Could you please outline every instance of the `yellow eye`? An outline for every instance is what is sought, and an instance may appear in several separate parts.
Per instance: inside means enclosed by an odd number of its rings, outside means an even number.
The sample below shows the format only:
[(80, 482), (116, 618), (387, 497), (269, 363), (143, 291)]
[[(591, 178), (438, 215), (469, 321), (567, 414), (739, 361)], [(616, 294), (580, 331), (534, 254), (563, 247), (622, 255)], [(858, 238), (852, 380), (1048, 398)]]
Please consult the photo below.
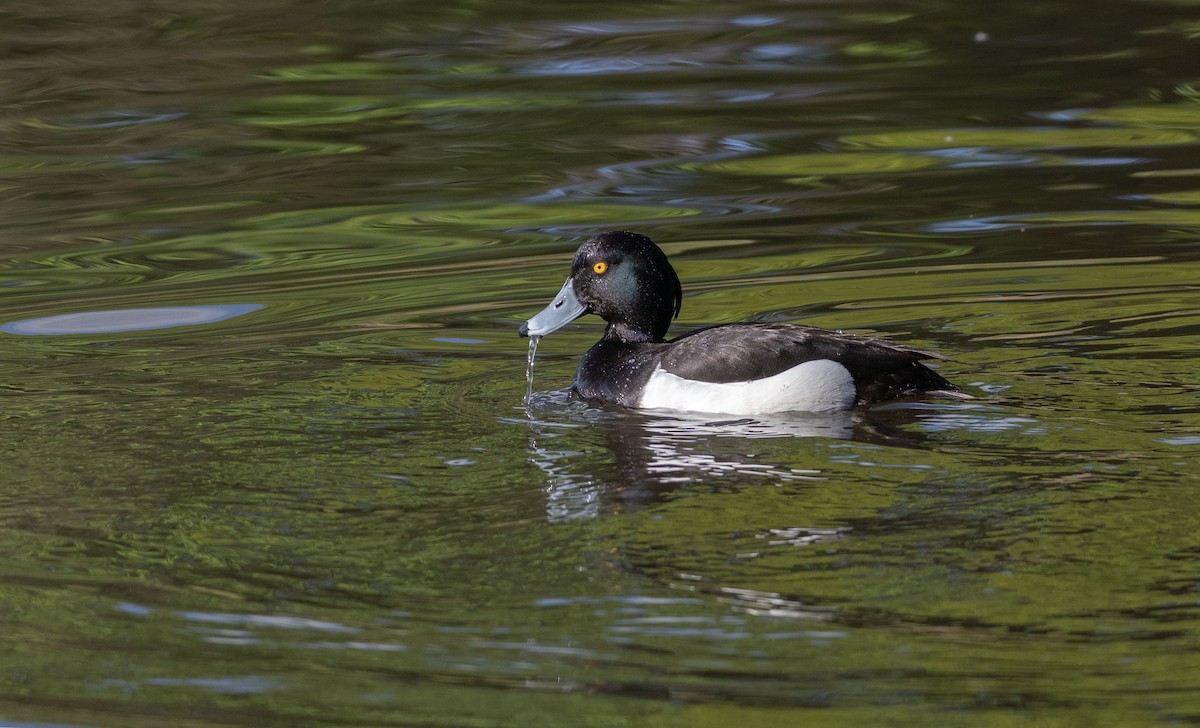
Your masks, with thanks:
[(594, 264), (593, 267), (593, 271), (597, 274), (601, 274), (605, 273), (608, 268), (608, 264), (602, 261)]

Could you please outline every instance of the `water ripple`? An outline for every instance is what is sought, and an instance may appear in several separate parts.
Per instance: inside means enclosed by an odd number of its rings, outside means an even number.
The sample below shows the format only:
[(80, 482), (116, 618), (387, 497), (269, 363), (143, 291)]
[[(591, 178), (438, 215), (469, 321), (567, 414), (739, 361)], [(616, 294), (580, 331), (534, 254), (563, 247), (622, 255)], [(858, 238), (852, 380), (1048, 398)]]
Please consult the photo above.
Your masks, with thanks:
[(0, 332), (29, 336), (118, 333), (159, 329), (214, 323), (262, 309), (262, 304), (227, 304), (222, 305), (179, 307), (166, 307), (84, 312), (58, 315), (12, 322), (0, 325)]
[(1007, 230), (1033, 228), (1117, 226), (1131, 225), (1200, 227), (1200, 210), (1157, 210), (1135, 209), (1129, 210), (1066, 211), (1061, 212), (1017, 214), (935, 222), (924, 226), (925, 231), (936, 233), (956, 233), (993, 232)]

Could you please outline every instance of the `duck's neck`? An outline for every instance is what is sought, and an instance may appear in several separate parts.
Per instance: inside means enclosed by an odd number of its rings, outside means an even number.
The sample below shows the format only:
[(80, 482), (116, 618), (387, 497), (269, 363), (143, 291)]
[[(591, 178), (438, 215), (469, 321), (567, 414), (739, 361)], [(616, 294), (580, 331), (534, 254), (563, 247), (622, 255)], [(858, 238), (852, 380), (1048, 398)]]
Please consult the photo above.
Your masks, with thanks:
[(605, 334), (605, 338), (625, 343), (656, 343), (664, 341), (664, 337), (641, 329), (635, 328), (624, 322), (609, 322)]

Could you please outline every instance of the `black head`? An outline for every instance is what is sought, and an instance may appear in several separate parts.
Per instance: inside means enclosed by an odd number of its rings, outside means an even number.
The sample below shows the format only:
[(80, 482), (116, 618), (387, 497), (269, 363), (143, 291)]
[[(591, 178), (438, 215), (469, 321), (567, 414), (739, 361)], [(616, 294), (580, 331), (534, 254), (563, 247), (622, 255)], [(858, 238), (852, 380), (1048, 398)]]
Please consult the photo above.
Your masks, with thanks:
[(678, 277), (663, 251), (647, 237), (632, 232), (612, 231), (592, 237), (579, 248), (574, 258), (570, 275), (576, 297), (588, 310), (610, 322), (606, 335), (626, 341), (663, 341), (673, 317), (678, 315), (681, 306), (682, 292)]

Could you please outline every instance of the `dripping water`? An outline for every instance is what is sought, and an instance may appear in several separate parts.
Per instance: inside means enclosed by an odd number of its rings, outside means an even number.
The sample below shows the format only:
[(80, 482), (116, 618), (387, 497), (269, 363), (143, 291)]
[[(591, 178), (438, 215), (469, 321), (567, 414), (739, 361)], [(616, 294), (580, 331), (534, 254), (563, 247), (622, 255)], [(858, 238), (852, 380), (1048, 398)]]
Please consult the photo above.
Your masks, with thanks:
[(531, 404), (533, 392), (533, 376), (536, 353), (539, 341), (543, 337), (534, 335), (529, 337), (529, 347), (527, 359), (527, 368), (526, 372), (527, 382), (527, 387), (524, 402), (527, 406)]

